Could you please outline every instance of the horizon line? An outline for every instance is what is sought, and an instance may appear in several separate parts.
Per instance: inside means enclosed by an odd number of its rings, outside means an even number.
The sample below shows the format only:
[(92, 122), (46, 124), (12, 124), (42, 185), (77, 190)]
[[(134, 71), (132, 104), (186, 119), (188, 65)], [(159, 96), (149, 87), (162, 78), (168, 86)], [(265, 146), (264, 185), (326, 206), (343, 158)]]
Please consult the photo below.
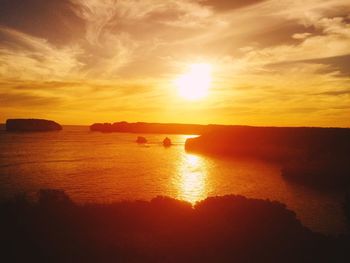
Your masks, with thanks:
[[(224, 126), (245, 127), (249, 127), (270, 128), (315, 128), (346, 129), (350, 129), (350, 126), (343, 127), (335, 126), (317, 126), (287, 125), (283, 126), (273, 125), (260, 125), (238, 124), (230, 124), (210, 123), (204, 124), (194, 123), (190, 123), (162, 122), (156, 122), (134, 121), (128, 121), (122, 120), (124, 121), (104, 122), (93, 122), (89, 124), (69, 124), (59, 123), (60, 125), (65, 126), (84, 126), (88, 127), (94, 124), (99, 123), (103, 124), (106, 123), (114, 124), (115, 123), (125, 122), (129, 124), (141, 123), (150, 124), (154, 124), (175, 125), (189, 125), (210, 126)], [(43, 119), (41, 118), (8, 118), (11, 119)], [(4, 122), (0, 122), (0, 125), (6, 125), (6, 121)], [(50, 119), (45, 119), (48, 120)]]

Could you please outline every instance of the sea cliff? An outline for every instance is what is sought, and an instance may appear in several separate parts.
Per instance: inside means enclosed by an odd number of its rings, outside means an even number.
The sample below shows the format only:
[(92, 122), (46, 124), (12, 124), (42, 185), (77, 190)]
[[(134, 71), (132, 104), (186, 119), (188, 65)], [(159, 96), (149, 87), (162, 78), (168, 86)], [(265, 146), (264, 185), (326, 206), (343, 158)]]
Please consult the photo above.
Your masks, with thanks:
[(200, 136), (200, 137), (188, 139), (185, 145), (186, 151), (200, 153), (242, 157), (251, 157), (280, 163), (282, 167), (282, 174), (285, 178), (299, 182), (315, 186), (338, 187), (350, 188), (350, 129), (340, 128), (299, 128), (259, 127), (228, 127), (211, 131)]

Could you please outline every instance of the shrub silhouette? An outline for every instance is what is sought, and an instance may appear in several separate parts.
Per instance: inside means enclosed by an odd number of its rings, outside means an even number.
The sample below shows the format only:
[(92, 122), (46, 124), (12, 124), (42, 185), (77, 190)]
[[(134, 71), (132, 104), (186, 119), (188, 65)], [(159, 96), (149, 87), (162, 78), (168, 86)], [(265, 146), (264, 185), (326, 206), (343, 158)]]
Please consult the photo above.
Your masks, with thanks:
[(350, 190), (348, 190), (345, 196), (345, 200), (343, 205), (344, 209), (344, 211), (348, 224), (350, 230)]
[(349, 237), (333, 238), (315, 233), (301, 225), (294, 213), (286, 208), (282, 203), (265, 200), (249, 199), (242, 196), (234, 196), (212, 197), (198, 203), (193, 208), (191, 204), (166, 197), (158, 197), (148, 202), (144, 201), (122, 202), (107, 204), (88, 204), (80, 205), (72, 202), (64, 192), (56, 190), (40, 190), (38, 196), (38, 201), (31, 201), (23, 196), (0, 204), (1, 258), (6, 262), (202, 262), (349, 262)]

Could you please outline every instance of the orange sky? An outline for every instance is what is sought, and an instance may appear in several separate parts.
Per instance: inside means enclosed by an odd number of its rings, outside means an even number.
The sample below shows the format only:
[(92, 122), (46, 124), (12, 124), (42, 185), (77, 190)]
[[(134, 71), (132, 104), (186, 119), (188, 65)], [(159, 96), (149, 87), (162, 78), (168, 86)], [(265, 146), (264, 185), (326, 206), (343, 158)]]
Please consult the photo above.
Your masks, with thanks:
[[(29, 117), (53, 119), (63, 124), (89, 124), (96, 122), (132, 121), (263, 125), (296, 126), (329, 126), (350, 127), (350, 2), (345, 0), (265, 0), (233, 1), (225, 0), (52, 0), (2, 0), (0, 12), (0, 123), (8, 118)], [(179, 96), (178, 87), (173, 83), (195, 63), (211, 64), (212, 81), (208, 96), (191, 102)]]

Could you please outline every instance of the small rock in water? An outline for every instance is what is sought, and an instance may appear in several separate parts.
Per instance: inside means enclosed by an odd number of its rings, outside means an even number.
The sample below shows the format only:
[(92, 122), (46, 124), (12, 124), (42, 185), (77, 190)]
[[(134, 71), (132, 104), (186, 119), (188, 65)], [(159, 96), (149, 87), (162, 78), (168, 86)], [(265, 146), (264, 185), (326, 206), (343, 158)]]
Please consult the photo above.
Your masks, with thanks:
[(168, 147), (172, 145), (171, 141), (167, 136), (163, 141), (163, 146)]
[(136, 142), (140, 144), (142, 144), (147, 143), (147, 139), (145, 137), (139, 136), (138, 135)]

